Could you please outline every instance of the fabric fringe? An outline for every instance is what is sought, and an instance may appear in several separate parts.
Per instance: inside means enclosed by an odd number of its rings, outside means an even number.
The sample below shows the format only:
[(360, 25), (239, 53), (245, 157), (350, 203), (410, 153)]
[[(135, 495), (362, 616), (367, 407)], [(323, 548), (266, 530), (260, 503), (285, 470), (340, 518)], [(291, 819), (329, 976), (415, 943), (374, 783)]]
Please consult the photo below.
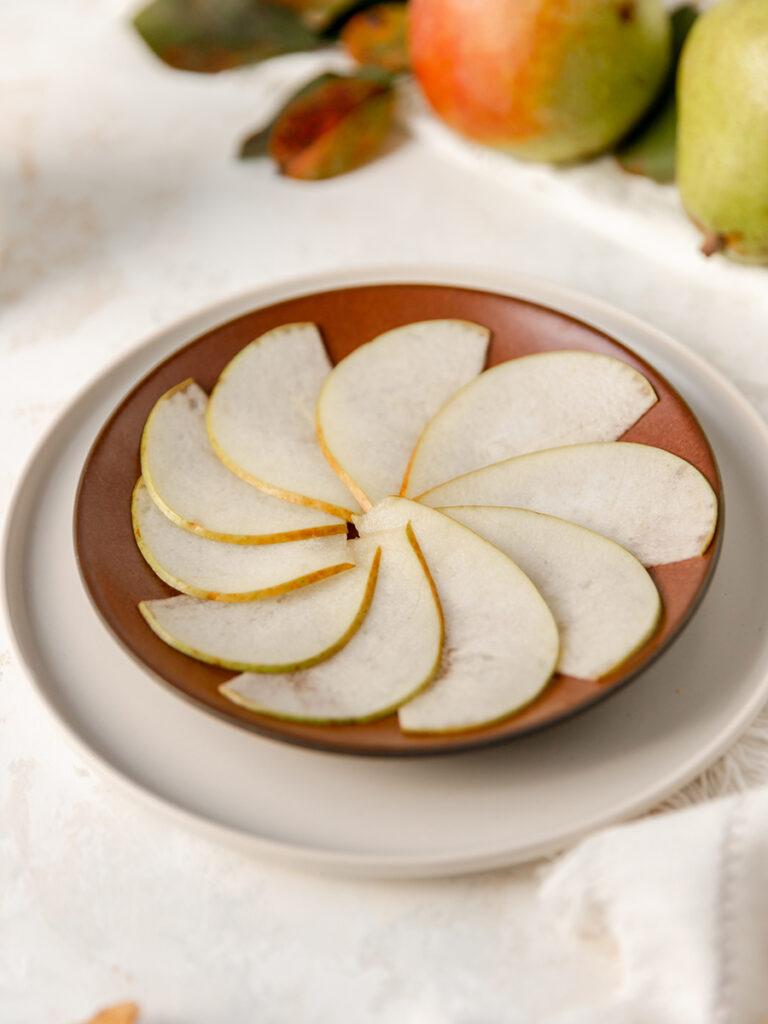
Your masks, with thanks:
[(688, 785), (658, 806), (655, 811), (661, 812), (689, 807), (714, 798), (742, 792), (768, 782), (768, 708), (764, 708), (753, 724), (735, 745), (714, 764)]

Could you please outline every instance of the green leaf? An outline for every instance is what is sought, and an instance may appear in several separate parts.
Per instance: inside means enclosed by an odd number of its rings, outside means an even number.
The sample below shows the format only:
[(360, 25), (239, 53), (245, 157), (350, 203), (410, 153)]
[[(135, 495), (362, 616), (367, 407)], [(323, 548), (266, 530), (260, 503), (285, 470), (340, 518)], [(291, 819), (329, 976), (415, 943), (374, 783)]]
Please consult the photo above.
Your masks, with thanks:
[(285, 53), (310, 50), (325, 45), (325, 41), (307, 27), (295, 11), (274, 0), (154, 0), (135, 16), (133, 24), (148, 46), (168, 65), (183, 70), (211, 73), (262, 60)]
[(672, 39), (672, 47), (675, 69), (680, 57), (685, 41), (699, 14), (697, 7), (693, 5), (683, 5), (674, 11), (671, 17)]
[(676, 82), (677, 66), (686, 37), (697, 17), (697, 10), (691, 6), (684, 6), (674, 12), (671, 19), (672, 33), (672, 62), (666, 85), (659, 99), (650, 112), (616, 151), (617, 162), (627, 172), (648, 177), (660, 183), (674, 182), (677, 120)]
[(392, 126), (394, 114), (394, 90), (389, 76), (343, 75), (328, 73), (310, 82), (289, 100), (271, 125), (245, 140), (240, 151), (241, 156), (260, 155), (266, 150), (282, 174), (298, 179), (314, 180), (332, 177), (349, 172), (372, 158), (383, 147)]
[(619, 164), (626, 172), (647, 177), (659, 183), (672, 183), (675, 179), (675, 153), (677, 120), (676, 103), (673, 95), (650, 123), (639, 133), (626, 142), (616, 153), (616, 158)]
[(249, 159), (262, 158), (267, 156), (269, 151), (269, 139), (271, 132), (272, 124), (270, 124), (260, 130), (253, 133), (242, 140), (238, 152), (238, 159)]
[(382, 68), (392, 73), (402, 73), (410, 67), (407, 40), (407, 7), (401, 3), (382, 3), (366, 9), (354, 15), (345, 25), (341, 33), (341, 41), (347, 51), (359, 64)]

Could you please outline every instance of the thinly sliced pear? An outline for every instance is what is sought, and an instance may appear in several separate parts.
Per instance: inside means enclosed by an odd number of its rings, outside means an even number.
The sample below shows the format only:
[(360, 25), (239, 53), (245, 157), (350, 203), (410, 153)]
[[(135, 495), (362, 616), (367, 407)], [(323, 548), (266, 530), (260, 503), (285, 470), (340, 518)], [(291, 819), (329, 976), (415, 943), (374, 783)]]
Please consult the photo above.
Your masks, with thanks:
[(251, 710), (285, 719), (310, 722), (348, 722), (372, 720), (387, 715), (430, 682), (440, 663), (443, 637), (443, 624), (440, 602), (410, 529), (397, 529), (371, 539), (381, 545), (382, 557), (374, 596), (363, 623), (349, 642), (334, 658), (303, 671), (282, 675), (244, 674), (222, 685), (219, 691), (233, 701)]
[(548, 606), (527, 576), (505, 554), (462, 525), (438, 512), (399, 497), (385, 500), (355, 523), (363, 536), (391, 528), (404, 521), (410, 521), (435, 583), (445, 616), (446, 644), (440, 673), (429, 688), (398, 710), (400, 725), (407, 732), (446, 733), (479, 727), (509, 716), (532, 701), (550, 680), (557, 661), (559, 644), (557, 627)]
[(290, 672), (319, 663), (340, 651), (354, 635), (364, 619), (374, 593), (380, 557), (378, 550), (371, 548), (353, 568), (332, 578), (264, 600), (233, 604), (202, 600), (184, 595), (166, 599), (142, 602), (138, 607), (148, 624), (159, 637), (172, 647), (198, 660), (243, 672)]
[(622, 547), (600, 535), (560, 519), (523, 509), (483, 506), (467, 506), (442, 509), (449, 516), (469, 528), (509, 556), (533, 582), (549, 606), (560, 632), (560, 653), (557, 667), (561, 673), (596, 680), (616, 668), (648, 640), (655, 630), (661, 613), (661, 600), (653, 580), (639, 561)]
[(494, 366), (459, 390), (426, 427), (416, 448), (404, 492), (413, 497), (455, 477), (505, 459), (543, 449), (590, 442), (616, 440), (658, 400), (646, 377), (627, 364), (609, 356), (583, 351), (557, 351), (526, 356)]
[(208, 395), (192, 380), (186, 380), (162, 395), (152, 410), (144, 428), (141, 445), (142, 476), (147, 489), (160, 510), (178, 525), (208, 538), (232, 543), (253, 544), (272, 543), (346, 532), (346, 525), (324, 511), (280, 500), (264, 493), (227, 469), (211, 447), (205, 424)]
[(614, 442), (561, 447), (507, 460), (452, 480), (426, 493), (419, 500), (432, 507), (464, 505), (497, 505), (521, 507), (566, 519), (614, 540), (646, 565), (657, 565), (681, 560), (703, 554), (712, 539), (717, 520), (717, 498), (705, 477), (689, 463), (659, 448), (627, 442)]
[(175, 525), (157, 508), (140, 478), (134, 490), (132, 504), (132, 515), (134, 534), (141, 553), (158, 576), (175, 589), (192, 596), (219, 601), (248, 601), (284, 593), (346, 570), (352, 566), (346, 536), (330, 536), (269, 545), (250, 546), (225, 543), (201, 537)]
[(314, 323), (288, 324), (269, 331), (241, 350), (224, 369), (210, 397), (207, 413), (207, 427), (212, 446), (227, 467), (266, 493), (295, 503), (317, 507), (346, 519), (358, 508), (351, 494), (331, 468), (319, 447), (315, 430), (315, 408), (320, 389), (331, 367), (320, 335)]
[(399, 492), (408, 461), (424, 427), (456, 390), (478, 375), (483, 368), (490, 331), (474, 323), (458, 320), (432, 320), (413, 323), (388, 331), (352, 352), (333, 369), (322, 386), (317, 407), (317, 434), (326, 456), (364, 509), (385, 497)]

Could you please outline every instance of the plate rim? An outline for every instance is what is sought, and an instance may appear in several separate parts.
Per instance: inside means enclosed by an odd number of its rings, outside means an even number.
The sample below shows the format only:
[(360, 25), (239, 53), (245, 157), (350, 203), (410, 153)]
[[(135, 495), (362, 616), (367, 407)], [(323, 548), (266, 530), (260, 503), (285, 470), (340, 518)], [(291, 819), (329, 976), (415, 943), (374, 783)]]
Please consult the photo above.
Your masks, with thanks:
[(83, 405), (108, 377), (137, 356), (149, 351), (170, 333), (191, 329), (201, 332), (201, 321), (221, 322), (259, 304), (273, 303), (326, 288), (363, 284), (410, 283), (482, 288), (551, 307), (604, 331), (600, 316), (620, 321), (630, 331), (637, 329), (661, 347), (683, 359), (739, 407), (768, 450), (768, 426), (746, 397), (709, 362), (655, 326), (599, 298), (533, 275), (445, 263), (404, 263), (335, 270), (281, 280), (239, 292), (166, 324), (107, 363), (73, 395), (32, 448), (12, 491), (3, 528), (0, 558), (3, 582), (0, 606), (12, 650), (35, 694), (76, 752), (104, 777), (157, 813), (229, 846), (318, 871), (364, 877), (438, 877), (520, 863), (565, 848), (593, 830), (634, 817), (677, 791), (725, 752), (754, 719), (768, 698), (768, 676), (710, 743), (663, 779), (609, 810), (602, 810), (556, 839), (531, 837), (524, 846), (511, 846), (508, 840), (473, 853), (377, 854), (340, 852), (332, 849), (266, 838), (244, 829), (215, 822), (148, 789), (119, 768), (84, 739), (47, 692), (16, 629), (13, 610), (10, 545), (18, 528), (18, 513), (36, 467), (46, 448), (75, 407)]

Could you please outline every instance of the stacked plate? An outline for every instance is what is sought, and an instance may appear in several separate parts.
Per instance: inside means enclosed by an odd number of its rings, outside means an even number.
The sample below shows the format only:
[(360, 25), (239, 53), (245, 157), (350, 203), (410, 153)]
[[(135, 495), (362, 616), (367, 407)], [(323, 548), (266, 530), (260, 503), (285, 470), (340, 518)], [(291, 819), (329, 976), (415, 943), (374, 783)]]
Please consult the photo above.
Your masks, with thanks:
[[(396, 270), (371, 282), (347, 277), (286, 286), (207, 313), (160, 336), (115, 368), (78, 400), (38, 453), (21, 487), (8, 530), (6, 575), (12, 627), (37, 684), (71, 731), (114, 775), (239, 845), (331, 867), (370, 873), (437, 873), (517, 860), (562, 844), (585, 829), (640, 809), (689, 778), (742, 729), (763, 699), (765, 652), (756, 629), (755, 594), (763, 588), (752, 557), (727, 543), (711, 596), (684, 638), (632, 687), (587, 715), (494, 751), (430, 760), (429, 754), (466, 749), (523, 735), (588, 707), (648, 666), (692, 615), (712, 574), (723, 529), (709, 542), (720, 481), (707, 437), (667, 376), (709, 417), (729, 497), (729, 514), (760, 537), (767, 497), (755, 464), (768, 459), (763, 426), (734, 392), (682, 349), (629, 318), (531, 281), (498, 282), (484, 275)], [(269, 521), (258, 545), (247, 521), (200, 524), (200, 506), (180, 507), (177, 468), (160, 449), (140, 460), (140, 438), (152, 409), (156, 426), (172, 406), (199, 423), (218, 376), (239, 352), (258, 352), (252, 341), (287, 324), (316, 324), (335, 370), (323, 378), (322, 440), (347, 490), (317, 491), (254, 464), (265, 445), (248, 450), (241, 425), (261, 403), (226, 402), (224, 418), (208, 415), (214, 447), (236, 486), (270, 485), (273, 500), (288, 510), (284, 521)], [(210, 615), (280, 607), (336, 590), (336, 597), (305, 621), (335, 623), (328, 633), (307, 638), (298, 661), (310, 661), (346, 636), (333, 657), (316, 661), (324, 705), (284, 703), (280, 675), (257, 673), (239, 630), (233, 656), (212, 647), (232, 631), (209, 630)], [(526, 622), (511, 674), (500, 671), (501, 703), (488, 702), (480, 684), (456, 702), (439, 631), (450, 645), (460, 602), (484, 630), (492, 607), (506, 610), (479, 648), (488, 651), (501, 622)], [(369, 395), (392, 385), (387, 362), (412, 389), (402, 408), (438, 413), (430, 430), (414, 416), (410, 425), (429, 458), (410, 460), (410, 485), (393, 486), (401, 462), (367, 458), (383, 419)], [(586, 572), (599, 576), (600, 553), (621, 550), (599, 537), (583, 549), (585, 526), (635, 550), (622, 558), (629, 616), (617, 598), (591, 619), (612, 624), (602, 639), (562, 645), (563, 634), (600, 606), (551, 589)], [(389, 360), (366, 370), (365, 343), (397, 328), (413, 352), (413, 324), (452, 320), (451, 334), (470, 358), (459, 367), (434, 347), (425, 366)], [(661, 448), (633, 498), (646, 496), (658, 515), (650, 532), (631, 522), (623, 534), (604, 516), (627, 505), (604, 482), (618, 479), (594, 460), (643, 458)], [(377, 707), (344, 707), (352, 691), (338, 680), (384, 679), (392, 663), (358, 656), (365, 637), (380, 657), (382, 635), (394, 630), (414, 659), (400, 693), (384, 689)], [(89, 454), (77, 502), (76, 545), (88, 592), (123, 649), (114, 645), (84, 600), (61, 523), (96, 427), (115, 400), (159, 358), (163, 358), (119, 404)], [(505, 398), (520, 406), (528, 397), (535, 449), (555, 449), (537, 456), (477, 449), (498, 432), (490, 418)], [(178, 553), (186, 540), (225, 549), (270, 549), (297, 562), (243, 578), (241, 561), (206, 568), (199, 554)], [(421, 761), (364, 762), (277, 746), (223, 724), (221, 717), (273, 737), (344, 753), (423, 754)], [(577, 399), (594, 385), (605, 408), (620, 413), (598, 436), (572, 436), (586, 421)], [(731, 686), (723, 686), (723, 647), (716, 639), (723, 616), (744, 642), (732, 644)], [(297, 677), (314, 670), (278, 653), (270, 666)], [(597, 320), (635, 352), (591, 326), (537, 302)], [(256, 602), (219, 600), (278, 586), (286, 591)], [(510, 498), (509, 467), (524, 464), (527, 477)], [(571, 397), (547, 408), (537, 397), (536, 386)], [(70, 659), (63, 665), (54, 637), (76, 637)], [(506, 569), (510, 555), (523, 565), (536, 590)], [(147, 562), (136, 545), (130, 514), (131, 494)], [(191, 606), (198, 618), (176, 617), (169, 628), (168, 610)], [(179, 693), (217, 713), (215, 718), (174, 699)], [(453, 590), (459, 566), (479, 573)], [(751, 466), (738, 456), (746, 437), (753, 453)], [(47, 587), (21, 588), (44, 571)], [(229, 593), (218, 587), (221, 572), (237, 585)], [(530, 469), (556, 457), (532, 484)], [(488, 370), (478, 376), (488, 329)], [(378, 560), (379, 616), (371, 575)], [(469, 416), (450, 398), (458, 385)], [(263, 631), (282, 644), (290, 629)], [(283, 586), (317, 573), (322, 577), (299, 587)], [(366, 590), (372, 593), (367, 615), (358, 615)], [(391, 337), (366, 349), (396, 349)], [(252, 395), (264, 368), (244, 385)], [(659, 528), (659, 511), (677, 528)], [(402, 711), (383, 718), (388, 702)], [(662, 501), (653, 488), (667, 479)], [(350, 409), (361, 429), (349, 431)]]

